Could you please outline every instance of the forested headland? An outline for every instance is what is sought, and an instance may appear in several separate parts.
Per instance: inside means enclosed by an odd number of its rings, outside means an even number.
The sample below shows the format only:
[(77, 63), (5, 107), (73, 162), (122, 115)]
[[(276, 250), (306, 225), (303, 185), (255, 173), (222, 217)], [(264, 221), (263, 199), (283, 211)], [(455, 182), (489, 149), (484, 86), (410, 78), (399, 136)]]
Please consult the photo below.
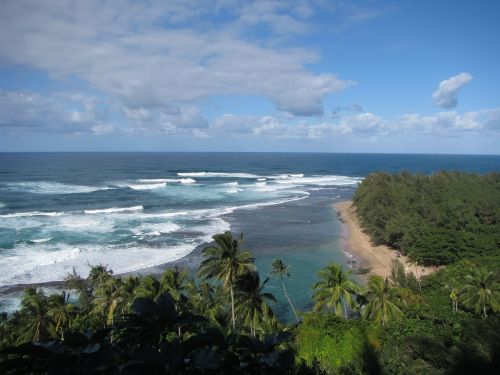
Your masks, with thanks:
[(376, 243), (385, 244), (406, 254), (413, 260), (425, 265), (443, 265), (452, 263), (458, 260), (497, 255), (500, 248), (500, 173), (493, 173), (484, 175), (455, 172), (441, 172), (430, 175), (412, 175), (408, 173), (393, 174), (377, 173), (367, 176), (356, 190), (353, 200), (359, 218), (363, 227)]
[[(391, 211), (391, 204), (402, 221), (418, 220), (423, 234), (432, 231), (459, 234), (485, 240), (479, 247), (457, 247), (454, 258), (439, 256), (431, 264), (449, 264), (433, 274), (420, 279), (395, 260), (390, 277), (371, 276), (365, 285), (357, 282), (350, 271), (333, 262), (317, 272), (318, 282), (311, 286), (313, 293), (311, 311), (297, 311), (287, 291), (287, 279), (295, 277), (294, 271), (278, 258), (265, 270), (257, 270), (252, 252), (246, 249), (242, 236), (237, 237), (229, 232), (213, 236), (214, 242), (203, 250), (203, 260), (194, 278), (180, 268), (168, 269), (160, 276), (116, 276), (105, 265), (94, 265), (86, 277), (74, 273), (67, 276), (64, 292), (48, 295), (34, 288), (25, 289), (19, 310), (13, 314), (0, 316), (0, 372), (7, 374), (376, 374), (494, 374), (500, 373), (500, 281), (498, 244), (486, 239), (486, 232), (498, 237), (498, 203), (491, 197), (498, 196), (498, 174), (481, 176), (450, 173), (441, 173), (429, 177), (423, 176), (375, 174), (368, 177), (359, 188), (354, 199), (361, 216), (368, 215), (367, 228), (377, 241), (385, 241), (385, 227), (396, 227), (396, 217)], [(276, 298), (266, 286), (269, 277), (279, 279), (282, 292), (295, 319), (294, 324), (283, 324), (275, 314)], [(430, 238), (424, 237), (430, 246), (420, 253), (417, 247), (406, 248), (405, 231), (398, 241), (391, 245), (423, 262), (432, 251)], [(379, 209), (384, 208), (383, 215), (370, 217), (369, 200)], [(425, 195), (417, 201), (421, 185)], [(431, 224), (424, 223), (423, 217), (433, 218)]]

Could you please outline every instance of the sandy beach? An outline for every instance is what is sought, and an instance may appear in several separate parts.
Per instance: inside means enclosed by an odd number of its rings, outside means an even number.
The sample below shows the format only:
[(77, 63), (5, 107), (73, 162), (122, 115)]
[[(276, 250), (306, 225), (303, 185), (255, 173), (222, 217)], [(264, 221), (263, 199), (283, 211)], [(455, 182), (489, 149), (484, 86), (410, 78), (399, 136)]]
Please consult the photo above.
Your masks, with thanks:
[(366, 268), (370, 270), (366, 275), (378, 275), (384, 277), (390, 276), (391, 263), (393, 259), (398, 259), (404, 264), (407, 270), (417, 274), (417, 278), (436, 271), (437, 267), (428, 267), (418, 266), (417, 268), (403, 255), (398, 256), (397, 252), (384, 245), (374, 245), (371, 240), (368, 234), (364, 233), (361, 228), (354, 208), (351, 201), (346, 201), (334, 204), (335, 209), (338, 213), (343, 226), (342, 231), (342, 246), (343, 250), (352, 255), (359, 261), (357, 268)]

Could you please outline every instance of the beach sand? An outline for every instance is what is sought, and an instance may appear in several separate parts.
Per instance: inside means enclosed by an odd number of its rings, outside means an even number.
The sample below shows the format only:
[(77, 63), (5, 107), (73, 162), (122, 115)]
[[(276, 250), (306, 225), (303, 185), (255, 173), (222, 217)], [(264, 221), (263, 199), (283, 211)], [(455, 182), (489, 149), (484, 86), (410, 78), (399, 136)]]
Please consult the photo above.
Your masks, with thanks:
[(419, 266), (416, 268), (402, 253), (398, 258), (398, 252), (383, 245), (374, 245), (371, 240), (368, 234), (364, 233), (360, 226), (359, 221), (351, 200), (334, 204), (334, 207), (337, 212), (342, 223), (342, 249), (349, 254), (353, 255), (359, 261), (356, 268), (366, 268), (370, 270), (366, 275), (378, 275), (384, 277), (390, 276), (391, 264), (393, 259), (399, 259), (405, 266), (407, 272), (413, 272), (418, 277), (424, 276), (437, 270), (437, 267), (427, 267)]

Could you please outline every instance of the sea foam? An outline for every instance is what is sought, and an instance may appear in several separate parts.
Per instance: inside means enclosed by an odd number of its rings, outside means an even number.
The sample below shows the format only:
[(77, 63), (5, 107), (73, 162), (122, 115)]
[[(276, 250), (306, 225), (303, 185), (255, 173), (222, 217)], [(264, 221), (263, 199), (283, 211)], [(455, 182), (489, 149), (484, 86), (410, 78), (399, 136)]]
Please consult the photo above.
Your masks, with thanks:
[(195, 177), (216, 178), (257, 178), (262, 177), (254, 174), (244, 173), (232, 173), (212, 172), (180, 172), (182, 173), (177, 173), (178, 176), (185, 177)]
[(97, 191), (106, 190), (111, 188), (107, 186), (90, 186), (66, 184), (57, 182), (39, 181), (28, 181), (26, 182), (20, 182), (8, 183), (2, 188), (12, 191), (18, 191), (39, 194), (66, 194), (89, 193)]
[(138, 206), (128, 207), (117, 208), (117, 207), (103, 209), (85, 210), (84, 211), (85, 214), (93, 214), (114, 213), (124, 212), (135, 211), (140, 211), (144, 210), (142, 205)]

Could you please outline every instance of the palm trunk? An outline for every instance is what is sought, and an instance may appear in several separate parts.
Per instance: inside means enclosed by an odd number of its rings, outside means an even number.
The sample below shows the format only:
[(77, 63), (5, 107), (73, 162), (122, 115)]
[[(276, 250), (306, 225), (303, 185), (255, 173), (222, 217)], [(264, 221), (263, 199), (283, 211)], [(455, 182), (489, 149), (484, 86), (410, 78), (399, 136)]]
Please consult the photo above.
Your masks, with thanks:
[(346, 300), (342, 299), (342, 303), (344, 311), (346, 321), (348, 319), (346, 306), (345, 301)]
[(231, 307), (232, 319), (232, 323), (233, 331), (235, 328), (235, 316), (234, 303), (234, 299), (233, 286), (231, 282), (230, 292), (231, 296)]
[(36, 328), (34, 339), (34, 341), (38, 341), (39, 340), (40, 332), (40, 321), (38, 321)]
[(285, 295), (289, 303), (297, 321), (297, 323), (300, 323), (300, 319), (299, 318), (288, 294), (283, 280), (281, 278), (281, 281)]
[(420, 280), (420, 278), (418, 276), (418, 270), (417, 266), (418, 267), (416, 263), (415, 264), (415, 274), (417, 281), (417, 283), (419, 287), (420, 293), (422, 290)]
[(60, 316), (57, 321), (56, 327), (55, 330), (56, 336), (58, 333), (61, 325), (61, 321), (62, 319)]

